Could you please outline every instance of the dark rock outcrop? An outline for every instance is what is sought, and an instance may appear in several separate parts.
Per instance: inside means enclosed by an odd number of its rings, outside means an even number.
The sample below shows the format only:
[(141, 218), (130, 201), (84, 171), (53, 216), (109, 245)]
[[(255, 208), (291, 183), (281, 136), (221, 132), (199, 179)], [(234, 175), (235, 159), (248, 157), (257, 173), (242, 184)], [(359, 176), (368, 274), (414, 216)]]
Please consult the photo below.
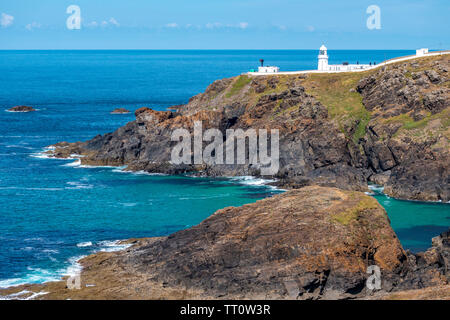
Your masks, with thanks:
[(16, 106), (9, 109), (8, 110), (8, 111), (13, 112), (32, 112), (37, 110), (32, 107), (28, 106)]

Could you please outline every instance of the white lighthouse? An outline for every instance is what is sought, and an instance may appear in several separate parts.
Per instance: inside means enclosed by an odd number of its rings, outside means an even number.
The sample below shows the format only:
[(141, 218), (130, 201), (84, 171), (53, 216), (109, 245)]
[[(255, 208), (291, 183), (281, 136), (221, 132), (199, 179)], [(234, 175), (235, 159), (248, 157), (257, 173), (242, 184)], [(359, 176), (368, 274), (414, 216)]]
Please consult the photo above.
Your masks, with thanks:
[(325, 45), (322, 45), (319, 50), (318, 63), (318, 70), (321, 71), (329, 71), (328, 62), (327, 47), (326, 49)]

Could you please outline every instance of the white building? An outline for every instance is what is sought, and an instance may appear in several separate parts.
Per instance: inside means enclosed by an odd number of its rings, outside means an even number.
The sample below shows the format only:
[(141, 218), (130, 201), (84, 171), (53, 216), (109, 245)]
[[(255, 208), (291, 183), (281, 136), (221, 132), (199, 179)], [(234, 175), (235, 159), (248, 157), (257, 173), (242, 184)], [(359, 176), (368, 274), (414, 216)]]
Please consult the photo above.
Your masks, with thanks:
[(416, 56), (422, 56), (426, 54), (428, 54), (429, 50), (428, 48), (420, 48), (422, 49), (417, 49), (416, 52)]
[(326, 49), (325, 45), (322, 45), (319, 50), (318, 63), (318, 70), (321, 71), (328, 71), (328, 62), (327, 47)]
[(328, 59), (327, 48), (323, 45), (322, 45), (319, 50), (318, 63), (318, 70), (321, 71), (325, 72), (329, 71), (336, 72), (342, 71), (341, 72), (357, 70), (361, 70), (368, 69), (372, 67), (372, 65), (366, 64), (350, 64), (346, 63), (338, 65), (329, 65), (328, 63)]
[(258, 67), (258, 72), (261, 73), (276, 73), (280, 71), (279, 67), (273, 66), (262, 66)]

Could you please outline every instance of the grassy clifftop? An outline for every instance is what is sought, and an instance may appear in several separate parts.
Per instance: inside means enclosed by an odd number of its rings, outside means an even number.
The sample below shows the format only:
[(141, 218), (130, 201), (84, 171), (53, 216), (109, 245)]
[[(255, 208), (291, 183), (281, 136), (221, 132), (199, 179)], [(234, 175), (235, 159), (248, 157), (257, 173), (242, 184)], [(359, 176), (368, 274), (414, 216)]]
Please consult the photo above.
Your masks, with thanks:
[[(398, 126), (395, 135), (407, 135), (411, 137), (444, 135), (449, 139), (449, 94), (450, 82), (448, 77), (449, 57), (444, 55), (401, 62), (364, 72), (354, 73), (315, 74), (303, 75), (278, 75), (251, 77), (247, 75), (216, 81), (204, 93), (197, 96), (186, 106), (191, 113), (202, 109), (217, 110), (238, 105), (243, 106), (250, 112), (268, 97), (274, 102), (273, 107), (262, 116), (274, 121), (286, 120), (283, 115), (299, 109), (304, 101), (299, 102), (286, 104), (282, 93), (290, 89), (300, 87), (311, 97), (326, 107), (329, 119), (336, 122), (342, 132), (356, 144), (365, 136), (367, 127), (372, 119), (382, 124)], [(378, 83), (378, 87), (364, 87), (360, 84), (364, 82)]]

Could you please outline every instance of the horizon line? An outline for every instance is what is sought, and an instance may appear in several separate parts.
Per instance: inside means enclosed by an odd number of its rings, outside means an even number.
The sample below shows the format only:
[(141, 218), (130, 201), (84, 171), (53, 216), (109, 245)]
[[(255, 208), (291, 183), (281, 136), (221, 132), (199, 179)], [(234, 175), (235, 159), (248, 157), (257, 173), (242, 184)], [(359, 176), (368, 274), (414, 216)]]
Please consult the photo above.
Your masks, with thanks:
[[(111, 49), (106, 49), (0, 49), (0, 51), (315, 51), (320, 49), (315, 48), (303, 49), (240, 49), (160, 49), (134, 49), (130, 48), (124, 49)], [(418, 48), (410, 49), (378, 49), (361, 49), (349, 48), (347, 49), (328, 49), (328, 51), (344, 51), (346, 50), (363, 51), (414, 51)], [(447, 51), (447, 49), (433, 49), (429, 48), (429, 50), (434, 51)]]

